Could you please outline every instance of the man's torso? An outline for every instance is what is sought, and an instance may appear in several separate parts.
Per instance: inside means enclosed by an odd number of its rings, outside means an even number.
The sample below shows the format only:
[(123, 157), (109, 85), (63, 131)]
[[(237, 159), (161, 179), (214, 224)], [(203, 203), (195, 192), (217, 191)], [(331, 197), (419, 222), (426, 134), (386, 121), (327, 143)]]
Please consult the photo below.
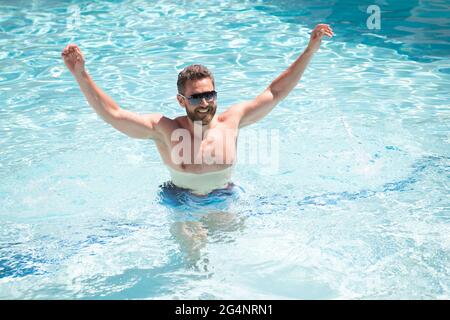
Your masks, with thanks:
[(159, 152), (164, 163), (173, 169), (181, 172), (198, 173), (203, 173), (223, 170), (233, 165), (236, 161), (236, 153), (238, 129), (238, 124), (228, 117), (221, 115), (215, 117), (210, 128), (204, 132), (200, 126), (195, 127), (193, 132), (189, 130), (189, 124), (186, 116), (180, 117), (174, 119), (164, 118), (160, 128), (162, 138), (155, 141)]

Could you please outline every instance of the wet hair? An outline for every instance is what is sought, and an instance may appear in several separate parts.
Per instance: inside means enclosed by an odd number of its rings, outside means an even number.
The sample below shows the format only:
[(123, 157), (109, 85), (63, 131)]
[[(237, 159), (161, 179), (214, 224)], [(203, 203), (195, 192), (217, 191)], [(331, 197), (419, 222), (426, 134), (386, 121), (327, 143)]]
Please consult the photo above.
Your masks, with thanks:
[(215, 86), (214, 78), (212, 74), (205, 66), (197, 64), (194, 64), (189, 66), (185, 68), (179, 73), (177, 83), (178, 93), (183, 94), (184, 95), (186, 82), (189, 80), (200, 80), (206, 78), (210, 78), (212, 81), (214, 88)]

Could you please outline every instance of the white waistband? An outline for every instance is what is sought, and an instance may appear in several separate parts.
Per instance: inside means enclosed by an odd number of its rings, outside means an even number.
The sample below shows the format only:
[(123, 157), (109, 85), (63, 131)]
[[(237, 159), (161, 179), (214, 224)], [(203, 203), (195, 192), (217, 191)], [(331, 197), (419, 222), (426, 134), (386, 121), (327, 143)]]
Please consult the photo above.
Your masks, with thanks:
[(179, 171), (172, 168), (168, 166), (171, 176), (172, 183), (179, 187), (189, 189), (194, 193), (199, 194), (206, 194), (216, 189), (225, 188), (230, 183), (233, 166), (231, 166), (223, 170), (203, 173), (192, 173)]

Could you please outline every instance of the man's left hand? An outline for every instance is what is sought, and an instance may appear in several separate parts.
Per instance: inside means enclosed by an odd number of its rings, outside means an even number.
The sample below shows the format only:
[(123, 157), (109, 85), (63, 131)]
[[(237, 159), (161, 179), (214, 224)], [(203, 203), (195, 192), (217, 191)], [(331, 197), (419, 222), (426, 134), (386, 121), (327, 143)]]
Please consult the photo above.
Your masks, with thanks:
[(326, 24), (318, 24), (313, 30), (311, 34), (310, 40), (307, 48), (313, 52), (317, 52), (320, 46), (322, 38), (325, 35), (331, 38), (334, 34), (330, 26)]

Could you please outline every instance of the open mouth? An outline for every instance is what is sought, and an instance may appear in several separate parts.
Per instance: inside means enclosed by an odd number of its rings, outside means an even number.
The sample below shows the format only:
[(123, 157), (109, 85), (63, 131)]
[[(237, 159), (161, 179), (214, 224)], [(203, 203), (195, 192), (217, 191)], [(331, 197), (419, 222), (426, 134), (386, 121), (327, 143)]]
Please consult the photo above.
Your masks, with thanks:
[(206, 107), (208, 108), (198, 108), (196, 111), (197, 113), (204, 114), (208, 113), (210, 110), (210, 108)]

